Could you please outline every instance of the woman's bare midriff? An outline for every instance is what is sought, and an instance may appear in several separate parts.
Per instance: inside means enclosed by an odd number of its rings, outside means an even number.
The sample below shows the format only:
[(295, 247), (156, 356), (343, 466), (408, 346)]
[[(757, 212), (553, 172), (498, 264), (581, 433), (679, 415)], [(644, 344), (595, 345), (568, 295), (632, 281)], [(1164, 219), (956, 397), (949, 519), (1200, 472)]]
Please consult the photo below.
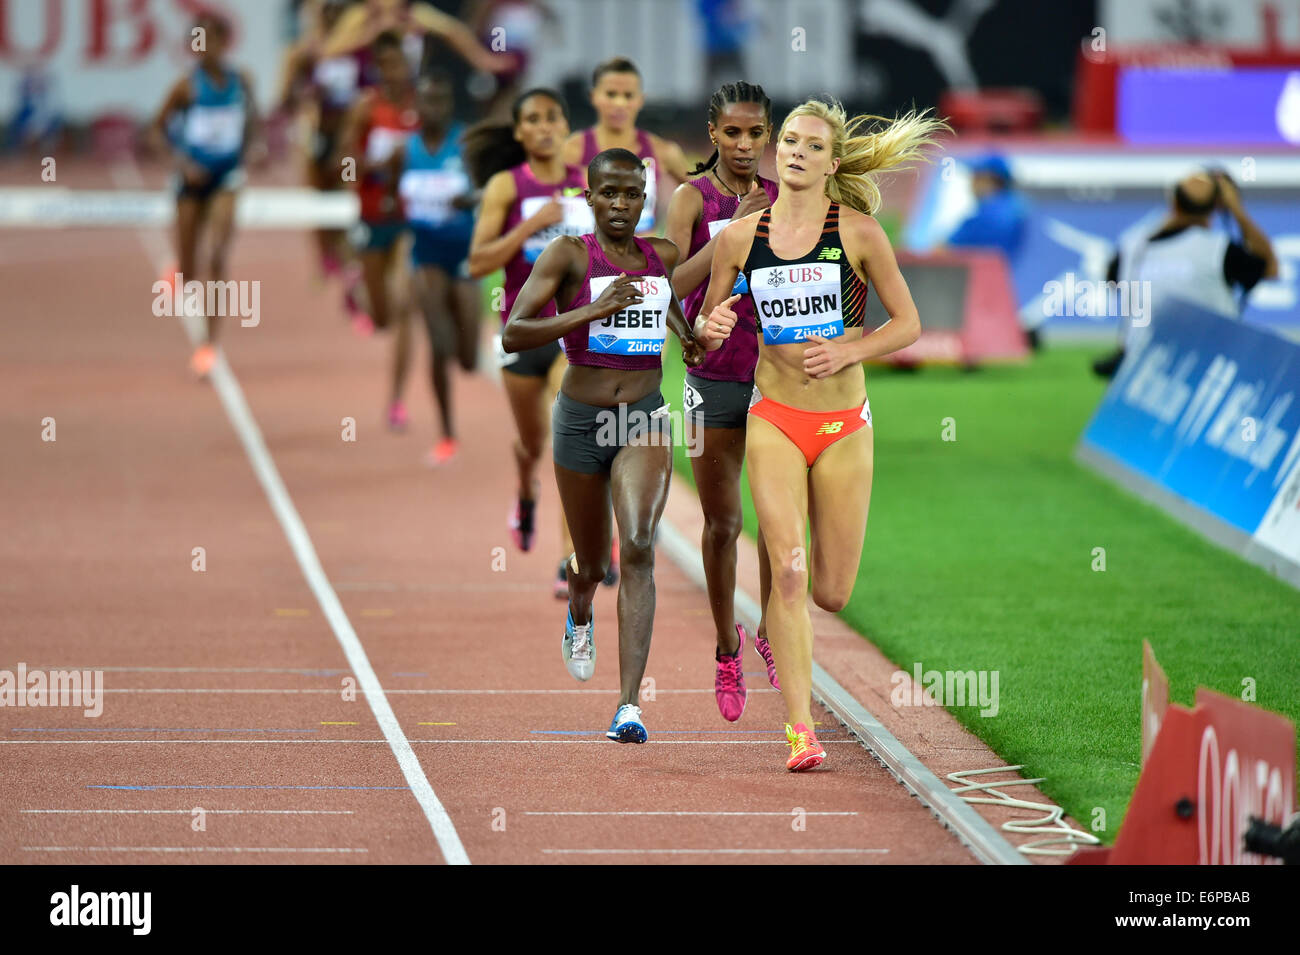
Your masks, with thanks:
[(560, 390), (571, 399), (586, 404), (599, 407), (608, 407), (638, 401), (660, 388), (662, 383), (662, 367), (635, 371), (591, 366), (571, 365), (566, 370)]
[[(861, 406), (866, 399), (865, 372), (861, 363), (851, 363), (830, 378), (820, 379), (810, 377), (804, 370), (804, 354), (812, 343), (795, 343), (779, 345), (760, 344), (760, 353), (755, 375), (755, 384), (762, 396), (792, 407), (812, 411), (838, 411)], [(862, 328), (849, 328), (841, 336), (830, 341), (842, 343), (857, 341), (862, 337)]]

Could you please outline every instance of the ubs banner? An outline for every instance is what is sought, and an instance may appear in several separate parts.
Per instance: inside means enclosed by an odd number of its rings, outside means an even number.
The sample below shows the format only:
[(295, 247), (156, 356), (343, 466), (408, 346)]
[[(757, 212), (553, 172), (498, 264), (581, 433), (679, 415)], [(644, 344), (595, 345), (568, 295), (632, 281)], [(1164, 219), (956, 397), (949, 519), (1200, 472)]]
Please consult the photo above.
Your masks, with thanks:
[(1270, 333), (1184, 305), (1157, 315), (1133, 345), (1084, 434), (1077, 452), (1080, 459), (1158, 504), (1216, 541), (1300, 587), (1300, 392), (1300, 345)]
[(0, 120), (13, 116), (17, 108), (22, 77), (35, 69), (53, 85), (51, 108), (72, 123), (86, 122), (106, 113), (122, 113), (140, 121), (151, 117), (176, 79), (196, 63), (188, 43), (197, 12), (205, 7), (226, 15), (233, 29), (229, 63), (249, 73), (259, 106), (265, 111), (276, 88), (287, 7), (287, 0), (0, 0)]

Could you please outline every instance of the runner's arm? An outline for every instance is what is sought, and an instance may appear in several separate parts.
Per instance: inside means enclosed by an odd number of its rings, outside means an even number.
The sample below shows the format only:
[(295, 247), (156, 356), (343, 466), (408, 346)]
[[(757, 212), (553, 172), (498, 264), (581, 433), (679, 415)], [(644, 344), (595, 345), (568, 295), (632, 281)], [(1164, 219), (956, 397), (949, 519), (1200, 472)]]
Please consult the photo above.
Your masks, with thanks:
[(732, 223), (720, 231), (716, 239), (710, 274), (709, 286), (696, 321), (694, 331), (695, 337), (710, 351), (717, 350), (730, 334), (731, 326), (727, 327), (722, 337), (713, 337), (705, 334), (715, 307), (722, 306), (720, 310), (730, 313), (734, 324), (734, 315), (725, 303), (733, 297), (732, 290), (752, 241), (757, 222), (757, 214)]
[[(667, 213), (665, 230), (666, 236), (683, 255), (689, 249), (693, 233), (703, 213), (703, 199), (699, 189), (687, 184), (681, 184), (673, 193)], [(692, 256), (680, 262), (672, 274), (674, 295), (685, 297), (697, 289), (708, 277), (716, 240), (716, 236)]]
[(515, 61), (511, 57), (491, 52), (480, 43), (475, 35), (462, 21), (443, 12), (425, 2), (416, 2), (409, 9), (409, 15), (413, 24), (423, 32), (431, 33), (439, 37), (473, 67), (486, 72), (505, 72), (514, 67)]
[[(573, 236), (559, 236), (548, 244), (539, 257), (518, 296), (502, 334), (502, 348), (507, 352), (517, 352), (539, 347), (561, 338), (572, 330), (617, 311), (604, 308), (602, 302), (628, 300), (625, 283), (613, 282), (598, 301), (554, 316), (537, 317), (556, 296), (567, 277), (575, 272), (579, 260), (587, 258), (583, 241)], [(618, 295), (607, 294), (618, 285)], [(582, 262), (584, 275), (587, 266)], [(632, 297), (637, 297), (633, 286)]]
[[(522, 221), (508, 232), (502, 233), (510, 206), (516, 198), (514, 179), (507, 170), (494, 175), (487, 183), (472, 236), (468, 268), (471, 278), (480, 278), (507, 264), (520, 250), (529, 237), (550, 223), (541, 218), (547, 207)], [(552, 217), (551, 222), (559, 220)]]
[(846, 223), (842, 213), (841, 223), (848, 224), (846, 250), (850, 259), (859, 263), (862, 271), (868, 278), (890, 318), (878, 328), (866, 334), (856, 342), (846, 342), (844, 346), (850, 350), (853, 361), (860, 362), (891, 354), (915, 342), (921, 333), (921, 325), (918, 312), (897, 263), (894, 251), (883, 229), (873, 217), (861, 214), (851, 215)]
[[(685, 319), (681, 311), (677, 293), (674, 288), (670, 297), (668, 313), (666, 317), (667, 326), (684, 346), (695, 340), (692, 327)], [(672, 289), (680, 250), (669, 238), (650, 238), (649, 240), (663, 264)]]
[(689, 178), (689, 167), (683, 150), (677, 143), (652, 134), (651, 140), (658, 163), (665, 172), (679, 183), (683, 183)]

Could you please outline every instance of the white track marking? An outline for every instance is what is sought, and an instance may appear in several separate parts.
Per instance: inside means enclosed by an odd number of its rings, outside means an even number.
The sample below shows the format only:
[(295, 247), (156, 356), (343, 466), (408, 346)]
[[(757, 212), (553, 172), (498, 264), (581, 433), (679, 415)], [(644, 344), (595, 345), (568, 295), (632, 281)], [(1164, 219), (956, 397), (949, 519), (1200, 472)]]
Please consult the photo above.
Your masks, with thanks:
[(134, 852), (147, 853), (257, 853), (358, 854), (369, 853), (367, 848), (303, 847), (207, 847), (203, 846), (189, 847), (111, 846), (23, 846), (21, 851), (36, 852), (85, 852), (130, 853)]
[[(163, 814), (193, 815), (193, 809), (177, 809), (173, 810), (161, 809), (23, 809), (22, 814), (140, 814), (146, 815)], [(204, 813), (212, 815), (316, 815), (355, 814), (350, 810), (253, 810), (231, 809), (206, 809)]]
[[(502, 695), (541, 694), (598, 694), (607, 696), (612, 692), (617, 692), (617, 686), (608, 689), (586, 688), (560, 689), (424, 689), (414, 688), (381, 690), (386, 695), (411, 694), (434, 695)], [(322, 694), (339, 695), (340, 688), (143, 688), (104, 688), (103, 693), (196, 693), (219, 694), (227, 693), (260, 694)], [(669, 689), (659, 688), (655, 691), (660, 694), (712, 694), (716, 691), (711, 688), (697, 688)], [(770, 687), (762, 690), (749, 690), (750, 695), (757, 692), (776, 693)], [(356, 693), (366, 693), (364, 687), (358, 687)]]
[[(154, 739), (132, 740), (111, 739), (33, 740), (0, 740), (0, 745), (95, 745), (100, 746), (123, 745), (293, 745), (336, 744), (378, 744), (391, 743), (391, 739), (190, 739)], [(506, 744), (529, 745), (607, 745), (613, 741), (602, 737), (594, 739), (420, 739), (406, 740), (410, 744), (449, 745), (499, 745)], [(746, 739), (734, 740), (700, 739), (670, 740), (649, 740), (645, 745), (749, 745), (786, 746), (785, 741), (774, 737), (763, 740)], [(823, 745), (859, 745), (856, 740), (822, 740)]]
[(735, 848), (697, 849), (680, 848), (660, 849), (567, 849), (541, 849), (544, 854), (571, 855), (689, 855), (693, 854), (744, 855), (782, 854), (805, 855), (828, 854), (887, 854), (890, 850), (886, 848), (835, 848), (821, 849)]
[[(398, 763), (428, 821), (443, 856), (449, 864), (469, 864), (469, 858), (448, 813), (433, 790), (388, 701), (360, 641), (326, 575), (306, 529), (282, 481), (236, 379), (223, 354), (219, 353), (209, 379), (247, 454), (254, 471), (289, 542), (305, 578), (326, 617)], [(149, 248), (151, 261), (157, 275), (167, 267), (171, 257), (156, 230), (142, 230), (138, 233)], [(134, 164), (114, 167), (114, 180), (133, 179), (136, 189), (144, 184)], [(196, 323), (187, 321), (184, 326), (193, 344), (198, 342)]]
[[(778, 816), (788, 818), (792, 816), (792, 811), (526, 811), (523, 815), (536, 816), (669, 816), (675, 817), (713, 816)], [(803, 816), (858, 816), (859, 812), (849, 811), (804, 811)]]

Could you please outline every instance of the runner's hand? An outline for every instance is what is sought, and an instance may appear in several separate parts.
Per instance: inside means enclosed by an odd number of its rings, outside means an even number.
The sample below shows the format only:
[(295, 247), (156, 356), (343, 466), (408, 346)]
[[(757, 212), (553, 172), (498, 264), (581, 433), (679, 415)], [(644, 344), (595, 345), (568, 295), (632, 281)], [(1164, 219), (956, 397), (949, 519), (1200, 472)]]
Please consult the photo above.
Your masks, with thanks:
[(534, 228), (534, 232), (562, 222), (564, 218), (564, 206), (559, 200), (558, 193), (529, 218), (529, 222)]
[(844, 344), (813, 335), (807, 335), (807, 341), (813, 345), (806, 349), (804, 355), (804, 370), (811, 378), (829, 378), (850, 364), (852, 360)]
[(621, 274), (610, 283), (591, 305), (599, 318), (607, 317), (629, 307), (640, 304), (643, 300), (640, 292), (636, 285), (637, 278)]
[(751, 188), (741, 200), (736, 211), (732, 216), (732, 220), (739, 219), (771, 206), (771, 200), (765, 190), (759, 187), (757, 180), (751, 183)]
[(682, 354), (684, 362), (688, 367), (697, 367), (705, 361), (709, 351), (692, 335), (681, 341)]
[(735, 302), (741, 298), (741, 294), (734, 294), (714, 308), (710, 313), (701, 331), (697, 332), (697, 336), (705, 344), (724, 341), (729, 337), (737, 322), (738, 317), (731, 307)]

